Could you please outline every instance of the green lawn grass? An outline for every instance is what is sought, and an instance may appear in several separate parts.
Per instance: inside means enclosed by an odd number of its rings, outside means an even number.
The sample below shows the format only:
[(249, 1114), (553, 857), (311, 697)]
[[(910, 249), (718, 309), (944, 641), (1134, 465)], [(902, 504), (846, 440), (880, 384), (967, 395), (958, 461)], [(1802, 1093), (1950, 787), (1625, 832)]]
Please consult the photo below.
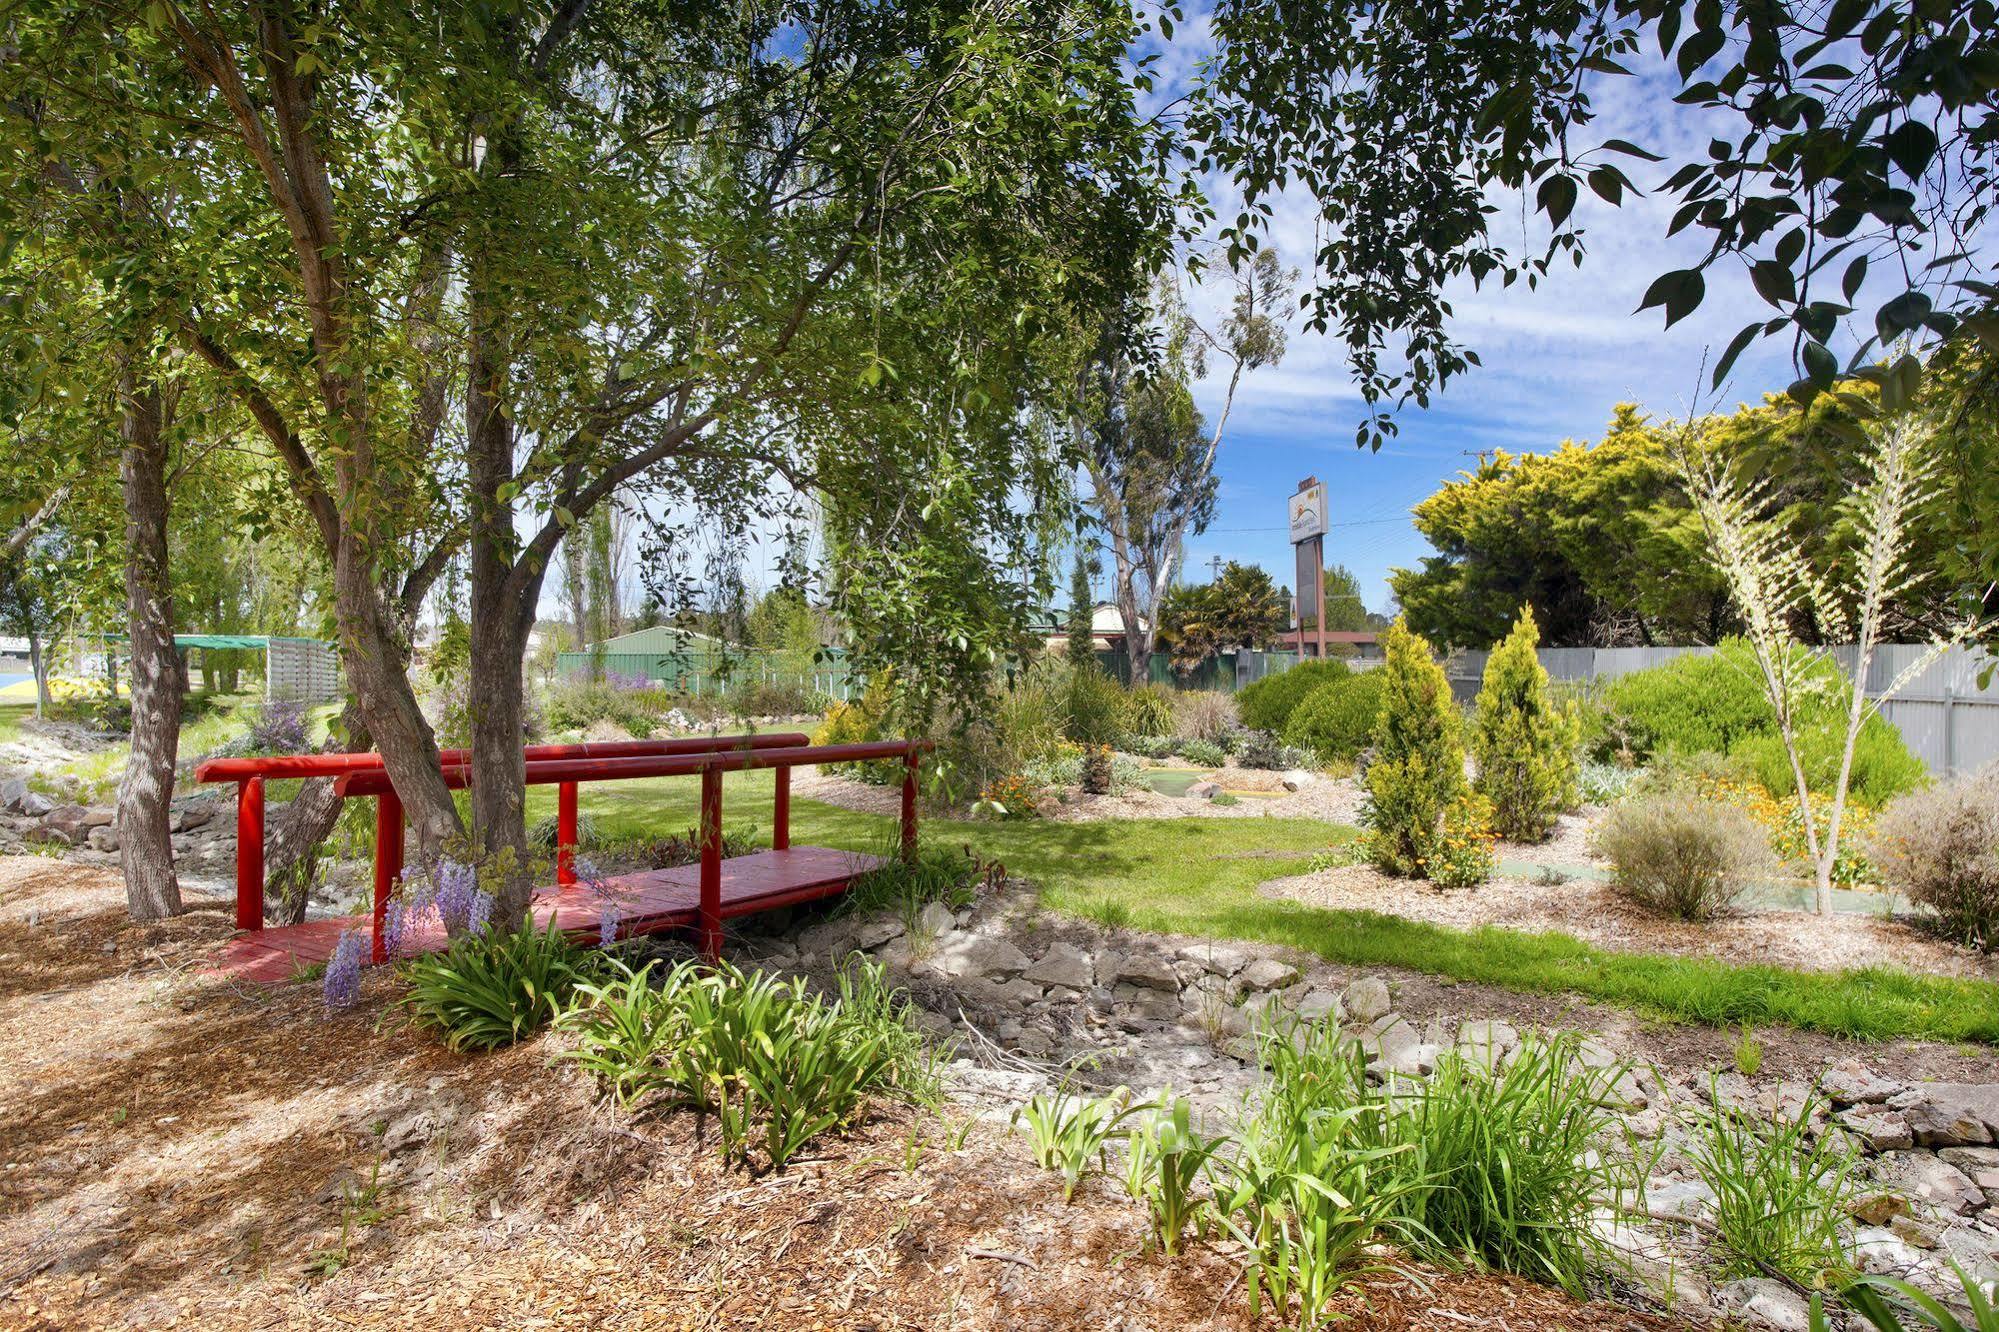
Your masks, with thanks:
[[(1815, 974), (1702, 959), (1618, 953), (1556, 933), (1454, 929), (1371, 912), (1326, 909), (1258, 896), (1258, 883), (1304, 871), (1313, 852), (1354, 832), (1311, 820), (1269, 818), (1191, 819), (1079, 823), (924, 820), (924, 838), (933, 844), (969, 846), (1037, 885), (1046, 904), (1058, 911), (1124, 920), (1141, 929), (1291, 945), (1344, 965), (1399, 967), (1526, 992), (1573, 994), (1667, 1020), (1715, 1025), (1778, 1024), (1869, 1040), (1907, 1038), (1999, 1044), (1999, 985), (1880, 969)], [(684, 831), (698, 820), (697, 786), (690, 780), (657, 780), (585, 786), (581, 806), (602, 838), (621, 838)], [(893, 821), (802, 799), (793, 803), (793, 841), (858, 850), (880, 848), (893, 836)], [(755, 824), (768, 834), (772, 780), (768, 773), (742, 773), (725, 780), (724, 822), (732, 829)], [(539, 787), (530, 794), (530, 818), (553, 814), (553, 791)]]

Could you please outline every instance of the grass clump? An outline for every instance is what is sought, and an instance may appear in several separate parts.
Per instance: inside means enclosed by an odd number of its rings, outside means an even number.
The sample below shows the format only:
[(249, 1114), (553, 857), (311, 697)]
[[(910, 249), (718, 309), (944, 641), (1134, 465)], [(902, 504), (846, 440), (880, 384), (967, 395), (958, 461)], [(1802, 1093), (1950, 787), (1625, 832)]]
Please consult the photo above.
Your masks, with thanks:
[(1107, 1169), (1110, 1145), (1128, 1135), (1124, 1124), (1143, 1108), (1132, 1104), (1128, 1092), (1121, 1088), (1103, 1096), (1088, 1096), (1066, 1085), (1037, 1095), (1014, 1112), (1012, 1124), (1025, 1132), (1038, 1167), (1061, 1175), (1063, 1201), (1071, 1201), (1084, 1180)]
[(450, 1050), (489, 1049), (517, 1042), (554, 1021), (575, 990), (597, 977), (606, 961), (603, 955), (570, 942), (552, 921), (543, 929), (526, 920), (513, 931), (484, 932), (457, 939), (444, 951), (416, 956), (399, 964), (399, 972), (409, 988), (402, 1001), (419, 1025), (438, 1031)]
[(856, 1123), (873, 1095), (890, 1095), (934, 1104), (939, 1088), (935, 1053), (909, 1025), (905, 1001), (885, 984), (880, 966), (866, 961), (841, 972), (838, 996), (830, 1000), (809, 992), (801, 976), (785, 981), (763, 972), (744, 972), (726, 963), (710, 968), (686, 961), (652, 983), (650, 962), (636, 971), (624, 966), (608, 983), (582, 986), (561, 1021), (578, 1039), (571, 1057), (595, 1073), (621, 1105), (630, 1108), (651, 1096), (714, 1118), (724, 1159), (750, 1164), (756, 1146), (770, 1169), (782, 1169), (811, 1139)]
[(1727, 1108), (1719, 1103), (1703, 1115), (1685, 1151), (1700, 1181), (1715, 1193), (1715, 1235), (1725, 1260), (1724, 1275), (1754, 1277), (1772, 1269), (1809, 1288), (1839, 1285), (1853, 1276), (1853, 1264), (1838, 1231), (1851, 1195), (1856, 1149), (1831, 1133), (1814, 1133), (1811, 1120), (1822, 1105), (1815, 1095), (1807, 1097), (1796, 1113), (1767, 1119)]
[(1613, 884), (1620, 893), (1654, 912), (1674, 919), (1697, 922), (1710, 920), (1729, 911), (1755, 876), (1770, 869), (1771, 859), (1765, 835), (1749, 815), (1733, 805), (1707, 800), (1682, 791), (1626, 801), (1612, 808), (1593, 834), (1595, 848), (1613, 863)]

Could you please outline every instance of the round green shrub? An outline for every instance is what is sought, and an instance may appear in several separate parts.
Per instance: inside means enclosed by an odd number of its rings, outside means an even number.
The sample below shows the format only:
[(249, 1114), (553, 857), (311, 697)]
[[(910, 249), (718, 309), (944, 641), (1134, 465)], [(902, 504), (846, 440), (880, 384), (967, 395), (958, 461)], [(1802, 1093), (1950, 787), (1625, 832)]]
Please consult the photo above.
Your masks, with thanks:
[[(1896, 728), (1878, 715), (1867, 718), (1856, 739), (1849, 789), (1852, 798), (1875, 808), (1921, 787), (1928, 779), (1926, 767), (1909, 749)], [(1844, 744), (1844, 725), (1828, 722), (1809, 726), (1799, 733), (1799, 754), (1810, 790), (1830, 794), (1835, 787)], [(1738, 744), (1734, 756), (1748, 763), (1765, 789), (1778, 799), (1795, 800), (1795, 777), (1781, 736), (1771, 732)]]
[(1292, 713), (1308, 694), (1320, 686), (1349, 676), (1350, 671), (1343, 662), (1335, 660), (1303, 662), (1285, 671), (1259, 679), (1237, 695), (1238, 714), (1243, 727), (1280, 734), (1285, 731)]
[(1217, 768), (1226, 765), (1228, 755), (1218, 743), (1206, 740), (1191, 740), (1184, 743), (1181, 748), (1181, 756), (1192, 766), (1204, 768)]
[(1283, 735), (1287, 743), (1310, 751), (1322, 759), (1355, 759), (1370, 743), (1382, 707), (1383, 687), (1378, 671), (1355, 672), (1342, 679), (1319, 685), (1294, 709)]
[(1661, 751), (1727, 753), (1744, 740), (1770, 731), (1776, 721), (1755, 664), (1741, 640), (1731, 640), (1715, 655), (1684, 655), (1661, 665), (1625, 675), (1611, 682), (1604, 693), (1608, 715), (1606, 747), (1628, 746), (1641, 761)]

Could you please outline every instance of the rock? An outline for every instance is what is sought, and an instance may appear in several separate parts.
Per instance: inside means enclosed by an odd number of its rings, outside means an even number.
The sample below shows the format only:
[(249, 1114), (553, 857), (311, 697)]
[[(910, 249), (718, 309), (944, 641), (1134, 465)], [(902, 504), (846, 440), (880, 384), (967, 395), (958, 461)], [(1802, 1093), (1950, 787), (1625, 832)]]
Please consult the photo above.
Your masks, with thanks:
[(19, 776), (0, 780), (0, 809), (19, 812), (23, 800), (30, 793), (27, 781)]
[(1288, 792), (1296, 792), (1312, 782), (1314, 778), (1313, 774), (1302, 769), (1291, 769), (1283, 772), (1280, 776), (1280, 781), (1284, 789)]
[(116, 852), (119, 848), (119, 838), (116, 828), (111, 826), (100, 826), (89, 829), (88, 842), (91, 848), (106, 853)]
[(1487, 1051), (1494, 1056), (1508, 1054), (1518, 1048), (1521, 1040), (1519, 1032), (1509, 1023), (1499, 1020), (1474, 1020), (1460, 1024), (1455, 1041), (1460, 1048), (1469, 1051)]
[(1038, 1075), (1010, 1070), (981, 1068), (967, 1060), (953, 1060), (943, 1071), (950, 1092), (957, 1096), (1015, 1102), (1025, 1102), (1044, 1089), (1045, 1081)]
[(1713, 1189), (1696, 1180), (1672, 1180), (1648, 1182), (1645, 1196), (1650, 1209), (1655, 1212), (1688, 1217), (1703, 1217), (1713, 1212), (1717, 1198)]
[(1041, 958), (1023, 972), (1023, 978), (1040, 985), (1059, 986), (1075, 990), (1083, 990), (1090, 987), (1094, 978), (1093, 961), (1089, 954), (1072, 944), (1058, 941), (1050, 945)]
[(1177, 995), (1154, 988), (1130, 984), (1120, 984), (1112, 991), (1112, 1010), (1115, 1017), (1127, 1024), (1134, 1020), (1162, 1023), (1178, 1021), (1182, 1011)]
[(1951, 1147), (1942, 1149), (1937, 1152), (1938, 1157), (1976, 1179), (1981, 1170), (1999, 1169), (1999, 1147)]
[(893, 940), (901, 937), (907, 932), (904, 923), (892, 913), (881, 913), (859, 923), (854, 930), (854, 942), (861, 950), (872, 951)]
[(1808, 1332), (1810, 1325), (1809, 1305), (1805, 1299), (1780, 1282), (1764, 1278), (1753, 1278), (1727, 1282), (1716, 1290), (1716, 1302), (1723, 1311), (1736, 1315), (1745, 1323), (1777, 1329), (1783, 1332)]
[(1835, 1105), (1878, 1104), (1901, 1091), (1901, 1084), (1877, 1076), (1856, 1059), (1846, 1059), (1834, 1064), (1820, 1080), (1820, 1087)]
[(1937, 1248), (1941, 1241), (1942, 1231), (1940, 1227), (1903, 1213), (1894, 1217), (1889, 1222), (1890, 1231), (1905, 1242), (1916, 1248), (1928, 1250)]
[(1344, 1019), (1341, 997), (1333, 991), (1314, 988), (1306, 992), (1297, 1003), (1295, 1011), (1300, 1019), (1307, 1022), (1318, 1022), (1329, 1017), (1336, 1023)]
[(1915, 1143), (1907, 1121), (1900, 1113), (1879, 1105), (1856, 1105), (1840, 1115), (1839, 1122), (1859, 1139), (1867, 1150), (1876, 1153), (1906, 1149)]
[(1403, 1018), (1392, 1014), (1376, 1021), (1372, 1030), (1360, 1039), (1363, 1047), (1374, 1053), (1377, 1058), (1386, 1061), (1421, 1044), (1420, 1038), (1415, 1028)]
[(1883, 1185), (1907, 1198), (1926, 1203), (1947, 1211), (1968, 1213), (1984, 1205), (1983, 1193), (1968, 1176), (1954, 1166), (1927, 1152), (1895, 1152), (1882, 1158), (1878, 1177)]
[(1879, 1227), (1888, 1225), (1894, 1218), (1905, 1213), (1907, 1209), (1907, 1201), (1891, 1192), (1877, 1192), (1861, 1196), (1849, 1205), (1849, 1212), (1858, 1220), (1868, 1225)]
[(1887, 1102), (1902, 1112), (1918, 1145), (1933, 1147), (1975, 1146), (1993, 1143), (1999, 1131), (1999, 1085), (1926, 1083), (1915, 1085)]
[(1178, 974), (1167, 961), (1155, 954), (1142, 950), (1133, 952), (1122, 960), (1116, 972), (1116, 980), (1120, 986), (1139, 986), (1177, 995), (1180, 985)]
[(82, 826), (86, 830), (109, 826), (115, 824), (115, 810), (108, 807), (86, 807), (82, 817)]
[(56, 835), (44, 840), (58, 840), (65, 845), (78, 845), (84, 841), (89, 827), (94, 826), (87, 821), (91, 811), (80, 805), (63, 805), (56, 807), (45, 814), (39, 827), (42, 832)]
[(1250, 960), (1250, 956), (1245, 950), (1224, 944), (1202, 943), (1185, 946), (1178, 950), (1177, 956), (1183, 960), (1197, 964), (1212, 975), (1232, 977), (1243, 970)]
[(1856, 1231), (1853, 1241), (1853, 1254), (1857, 1265), (1863, 1273), (1904, 1277), (1921, 1265), (1922, 1253), (1898, 1238), (1890, 1229), (1866, 1228)]
[(217, 813), (216, 803), (208, 799), (177, 806), (173, 815), (173, 831), (189, 831), (209, 826)]
[(942, 936), (956, 928), (956, 916), (942, 903), (933, 901), (925, 906), (917, 917), (918, 931), (934, 938)]
[(16, 807), (19, 813), (29, 817), (38, 818), (46, 815), (55, 807), (53, 801), (38, 792), (28, 791), (21, 799)]
[(1417, 1043), (1412, 1045), (1404, 1045), (1368, 1064), (1368, 1072), (1378, 1079), (1390, 1073), (1408, 1077), (1427, 1076), (1434, 1072), (1442, 1047), (1426, 1043)]
[(1378, 978), (1366, 977), (1351, 983), (1344, 992), (1343, 1001), (1349, 1020), (1358, 1023), (1370, 1023), (1384, 1016), (1390, 1011), (1391, 1003), (1387, 985)]
[(72, 846), (77, 844), (71, 834), (58, 824), (45, 821), (29, 828), (22, 834), (23, 840), (29, 843), (62, 846)]
[[(1028, 958), (1010, 941), (990, 936), (954, 931), (940, 942), (928, 965), (944, 975), (961, 979), (1003, 980), (1017, 976), (1030, 965)], [(1040, 997), (1037, 988), (1033, 997)]]
[(1254, 991), (1266, 991), (1280, 989), (1296, 982), (1301, 977), (1298, 969), (1292, 965), (1270, 958), (1258, 958), (1243, 968), (1240, 978), (1245, 987)]
[(1192, 783), (1185, 791), (1186, 797), (1203, 800), (1210, 800), (1220, 793), (1222, 788), (1216, 782), (1204, 780)]

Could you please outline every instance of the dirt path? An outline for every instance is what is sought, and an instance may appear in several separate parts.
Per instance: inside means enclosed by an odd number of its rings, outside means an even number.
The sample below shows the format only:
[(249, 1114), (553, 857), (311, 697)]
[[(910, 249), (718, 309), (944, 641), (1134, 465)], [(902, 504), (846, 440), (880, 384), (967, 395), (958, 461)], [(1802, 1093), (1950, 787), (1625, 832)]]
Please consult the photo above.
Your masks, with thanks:
[[(1123, 1197), (1094, 1185), (1069, 1207), (1013, 1137), (976, 1121), (956, 1143), (954, 1121), (894, 1111), (783, 1174), (759, 1178), (723, 1169), (688, 1116), (627, 1118), (597, 1104), (576, 1072), (550, 1063), (553, 1037), (487, 1056), (451, 1056), (397, 1020), (391, 976), (371, 976), (360, 1008), (328, 1017), (310, 987), (241, 992), (201, 977), (196, 963), (230, 928), (222, 910), (200, 910), (158, 927), (130, 925), (115, 876), (52, 860), (0, 857), (0, 1026), (10, 1041), (0, 1086), (0, 1329), (157, 1328), (638, 1328), (642, 1327), (1123, 1329), (1248, 1328), (1234, 1261), (1223, 1249), (1196, 1244), (1174, 1261), (1147, 1252), (1141, 1218)], [(1642, 1330), (1685, 1326), (1605, 1304), (1580, 1305), (1525, 1281), (1421, 1271), (1427, 1290), (1394, 1273), (1374, 1277), (1342, 1300), (1349, 1327), (1365, 1332), (1448, 1326)]]

